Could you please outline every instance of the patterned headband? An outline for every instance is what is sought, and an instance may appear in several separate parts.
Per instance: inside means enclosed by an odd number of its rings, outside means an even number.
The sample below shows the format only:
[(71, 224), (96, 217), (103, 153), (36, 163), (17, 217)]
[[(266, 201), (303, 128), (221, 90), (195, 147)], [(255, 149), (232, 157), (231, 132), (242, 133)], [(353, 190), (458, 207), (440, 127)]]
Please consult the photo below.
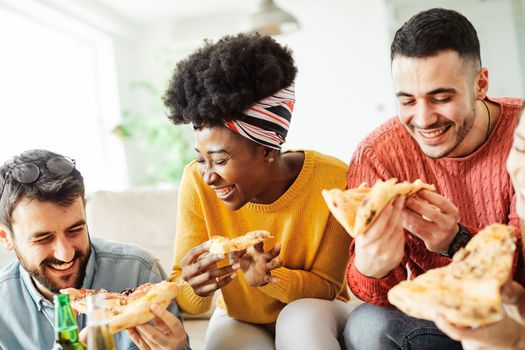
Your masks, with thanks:
[(281, 90), (272, 95), (257, 102), (241, 113), (245, 117), (243, 121), (239, 120), (225, 121), (224, 125), (233, 131), (257, 143), (273, 149), (281, 150), (281, 145), (285, 142), (295, 101), (295, 94), (294, 83), (288, 87)]

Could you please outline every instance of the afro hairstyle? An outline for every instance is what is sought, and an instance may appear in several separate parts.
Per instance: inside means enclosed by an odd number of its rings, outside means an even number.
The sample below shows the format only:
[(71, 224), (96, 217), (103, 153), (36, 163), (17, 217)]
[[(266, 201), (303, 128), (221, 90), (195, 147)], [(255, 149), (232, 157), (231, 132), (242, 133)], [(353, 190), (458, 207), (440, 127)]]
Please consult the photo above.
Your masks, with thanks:
[(271, 95), (280, 90), (291, 85), (294, 81), (297, 73), (291, 50), (278, 44), (275, 40), (268, 36), (261, 36), (257, 34), (239, 34), (235, 36), (226, 36), (215, 43), (206, 41), (204, 46), (177, 64), (167, 90), (163, 98), (164, 103), (168, 109), (168, 117), (174, 124), (185, 124), (192, 123), (196, 127), (211, 125), (220, 125), (223, 121), (238, 120), (243, 120), (242, 112), (256, 102)]

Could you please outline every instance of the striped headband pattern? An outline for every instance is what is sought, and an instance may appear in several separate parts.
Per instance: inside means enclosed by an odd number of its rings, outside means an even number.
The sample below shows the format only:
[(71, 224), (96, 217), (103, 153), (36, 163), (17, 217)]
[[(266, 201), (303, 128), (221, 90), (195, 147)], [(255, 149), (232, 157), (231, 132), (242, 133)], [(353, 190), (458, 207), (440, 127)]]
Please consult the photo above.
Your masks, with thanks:
[(246, 110), (241, 113), (245, 117), (243, 121), (239, 120), (225, 121), (224, 125), (231, 130), (257, 143), (273, 149), (280, 150), (286, 138), (295, 102), (295, 94), (294, 83), (288, 87), (283, 89), (268, 97), (255, 103)]

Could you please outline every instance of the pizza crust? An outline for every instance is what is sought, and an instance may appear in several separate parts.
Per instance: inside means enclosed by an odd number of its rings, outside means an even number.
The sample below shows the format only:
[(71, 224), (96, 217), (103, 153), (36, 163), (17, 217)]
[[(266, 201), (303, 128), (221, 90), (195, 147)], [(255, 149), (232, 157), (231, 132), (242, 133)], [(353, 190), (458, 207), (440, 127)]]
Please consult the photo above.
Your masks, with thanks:
[(240, 251), (246, 249), (259, 243), (264, 241), (264, 239), (272, 237), (268, 231), (262, 230), (255, 230), (247, 233), (241, 236), (230, 238), (222, 236), (215, 236), (210, 239), (209, 252), (212, 254), (226, 254), (230, 252), (236, 251)]
[(86, 299), (89, 294), (101, 293), (106, 296), (106, 308), (108, 312), (109, 321), (108, 324), (110, 332), (113, 334), (125, 329), (146, 323), (153, 319), (155, 316), (150, 310), (151, 306), (155, 304), (162, 308), (166, 309), (178, 293), (178, 287), (176, 282), (163, 281), (155, 284), (147, 283), (136, 288), (129, 294), (109, 292), (105, 290), (81, 290), (73, 288), (63, 289), (59, 292), (70, 295), (71, 305), (76, 311), (87, 314)]
[(151, 306), (155, 304), (161, 308), (166, 309), (175, 297), (177, 294), (178, 288), (176, 282), (170, 282), (164, 281), (154, 285), (155, 287), (149, 290), (145, 295), (123, 307), (121, 312), (117, 315), (111, 318), (109, 325), (110, 332), (113, 334), (125, 329), (146, 323), (153, 319), (155, 316), (151, 311)]
[(335, 217), (352, 237), (365, 233), (388, 203), (389, 203), (398, 196), (402, 195), (409, 196), (422, 189), (426, 189), (432, 191), (436, 191), (434, 186), (423, 182), (419, 179), (412, 183), (408, 182), (397, 183), (397, 179), (393, 178), (386, 181), (378, 180), (371, 189), (364, 183), (356, 188), (343, 191), (336, 189), (322, 191), (323, 196), (330, 210)]
[(389, 302), (408, 315), (432, 321), (440, 314), (449, 322), (458, 326), (469, 327), (476, 327), (492, 323), (502, 319), (504, 315), (500, 290), (502, 285), (511, 277), (511, 273), (516, 241), (514, 228), (506, 225), (498, 224), (488, 226), (473, 237), (466, 247), (456, 253), (451, 263), (447, 266), (430, 270), (410, 281), (403, 281), (391, 289), (388, 294)]

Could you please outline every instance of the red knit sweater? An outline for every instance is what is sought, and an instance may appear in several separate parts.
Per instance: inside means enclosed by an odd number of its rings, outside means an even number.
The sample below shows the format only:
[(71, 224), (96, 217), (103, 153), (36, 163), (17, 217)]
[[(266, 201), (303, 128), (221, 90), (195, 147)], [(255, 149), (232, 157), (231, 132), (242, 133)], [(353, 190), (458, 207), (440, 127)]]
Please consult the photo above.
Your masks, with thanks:
[[(424, 155), (420, 148), (397, 118), (392, 118), (369, 135), (358, 147), (349, 165), (348, 188), (353, 188), (365, 181), (372, 186), (379, 179), (396, 178), (400, 181), (414, 181), (418, 178), (429, 184), (434, 184), (438, 193), (452, 201), (459, 209), (461, 224), (474, 234), (487, 225), (494, 223), (505, 223), (518, 227), (519, 223), (515, 210), (515, 194), (505, 164), (513, 139), (513, 133), (519, 117), (522, 100), (514, 98), (496, 98), (490, 100), (501, 105), (501, 114), (489, 139), (473, 153), (465, 157), (433, 159)], [(355, 295), (366, 302), (388, 307), (387, 291), (401, 281), (407, 279), (407, 266), (412, 278), (432, 268), (443, 266), (449, 263), (449, 259), (427, 250), (422, 240), (411, 234), (406, 232), (405, 255), (401, 264), (382, 279), (370, 278), (360, 273), (354, 266), (354, 243), (350, 248), (350, 257), (347, 269), (347, 280), (350, 288)]]

